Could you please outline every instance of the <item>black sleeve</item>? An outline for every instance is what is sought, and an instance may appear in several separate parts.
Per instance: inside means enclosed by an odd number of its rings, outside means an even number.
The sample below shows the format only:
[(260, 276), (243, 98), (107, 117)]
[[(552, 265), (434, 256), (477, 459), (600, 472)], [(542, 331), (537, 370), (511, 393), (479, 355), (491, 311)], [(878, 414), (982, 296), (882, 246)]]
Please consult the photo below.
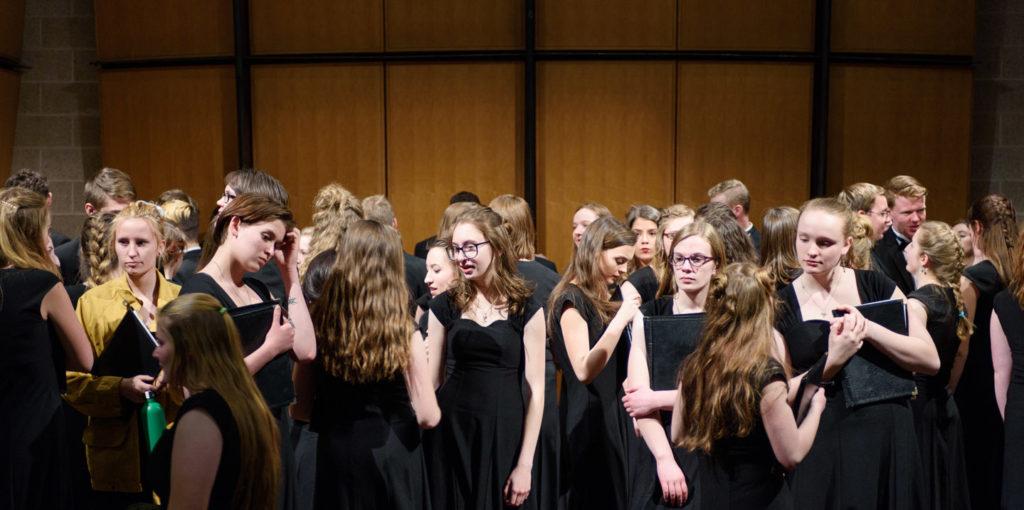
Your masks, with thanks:
[(432, 312), (442, 325), (447, 329), (454, 319), (455, 310), (449, 292), (445, 292), (432, 299), (428, 304), (429, 311)]
[(633, 285), (640, 294), (642, 303), (648, 303), (656, 298), (659, 286), (659, 282), (653, 269), (649, 266), (636, 271), (629, 276), (627, 281)]
[(204, 273), (196, 273), (185, 281), (180, 290), (179, 295), (198, 293), (203, 293), (211, 296), (218, 300), (223, 307), (234, 307), (233, 303), (228, 298), (223, 289), (208, 275)]
[(574, 285), (568, 285), (554, 302), (554, 308), (548, 312), (554, 316), (554, 321), (558, 323), (566, 308), (566, 305), (571, 305), (586, 321), (591, 314), (591, 307), (588, 299), (578, 287)]
[(886, 276), (875, 271), (855, 270), (855, 275), (858, 288), (862, 299), (862, 303), (866, 303), (890, 299), (897, 287), (895, 282)]
[(761, 386), (762, 388), (775, 381), (787, 382), (787, 380), (783, 366), (775, 359), (771, 359), (768, 364), (764, 372)]

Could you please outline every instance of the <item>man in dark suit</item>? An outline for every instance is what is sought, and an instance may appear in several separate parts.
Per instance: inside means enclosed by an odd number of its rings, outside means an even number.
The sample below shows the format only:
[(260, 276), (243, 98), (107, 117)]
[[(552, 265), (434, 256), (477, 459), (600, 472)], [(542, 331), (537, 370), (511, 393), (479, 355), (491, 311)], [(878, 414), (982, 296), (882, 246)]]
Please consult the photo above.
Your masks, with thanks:
[[(436, 240), (436, 236), (433, 235), (419, 242), (414, 247), (414, 252), (415, 256), (422, 259), (426, 259), (427, 253)], [(461, 191), (451, 196), (449, 205), (461, 202), (468, 202), (478, 204), (480, 204), (479, 197), (474, 193), (467, 191)]]
[[(424, 282), (426, 275), (426, 263), (424, 259), (403, 252), (406, 284), (410, 295), (410, 308), (414, 310), (416, 299), (430, 291)], [(362, 204), (365, 219), (375, 221), (398, 230), (398, 222), (390, 202), (382, 195), (373, 195), (363, 199)]]
[[(123, 209), (136, 198), (134, 187), (130, 177), (123, 171), (112, 168), (103, 168), (95, 177), (85, 184), (84, 191), (84, 211), (87, 216), (105, 212), (118, 212)], [(60, 261), (62, 281), (66, 286), (80, 283), (80, 254), (81, 248), (80, 239), (77, 238), (55, 248), (55, 253)]]
[(710, 202), (722, 203), (729, 207), (740, 226), (750, 237), (756, 252), (760, 253), (760, 246), (761, 238), (760, 233), (749, 219), (750, 197), (747, 187), (740, 181), (736, 179), (731, 179), (721, 182), (709, 189), (707, 193)]
[(927, 189), (911, 176), (899, 175), (890, 179), (884, 186), (891, 213), (892, 225), (875, 245), (873, 252), (873, 262), (878, 265), (877, 269), (894, 281), (904, 294), (908, 294), (915, 289), (914, 280), (906, 269), (906, 261), (903, 250), (911, 241), (918, 228), (926, 221), (926, 205)]

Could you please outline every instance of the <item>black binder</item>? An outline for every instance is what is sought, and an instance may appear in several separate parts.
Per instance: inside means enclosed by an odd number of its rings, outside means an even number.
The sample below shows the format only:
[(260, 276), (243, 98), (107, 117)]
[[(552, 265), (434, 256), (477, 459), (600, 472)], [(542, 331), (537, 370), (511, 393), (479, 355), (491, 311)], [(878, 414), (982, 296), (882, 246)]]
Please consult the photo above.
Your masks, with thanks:
[(92, 374), (99, 376), (115, 376), (126, 378), (142, 375), (157, 376), (160, 370), (159, 362), (152, 356), (157, 344), (152, 334), (147, 327), (131, 308), (126, 306), (126, 312), (120, 323), (94, 364)]
[(680, 365), (686, 357), (695, 350), (700, 339), (705, 317), (705, 313), (693, 313), (676, 315), (644, 317), (644, 330), (651, 389), (656, 391), (676, 389), (677, 376)]
[(280, 304), (276, 299), (264, 302), (235, 308), (228, 311), (232, 318), (240, 334), (242, 345), (243, 356), (247, 356), (259, 348), (263, 343), (272, 323), (274, 311), (274, 307)]
[[(839, 376), (843, 389), (847, 407), (849, 408), (886, 400), (910, 397), (914, 393), (915, 385), (912, 373), (902, 368), (897, 363), (866, 341), (862, 347), (844, 366)], [(896, 333), (904, 335), (908, 334), (908, 325), (906, 305), (903, 300), (887, 300), (860, 305), (856, 307), (864, 317)]]

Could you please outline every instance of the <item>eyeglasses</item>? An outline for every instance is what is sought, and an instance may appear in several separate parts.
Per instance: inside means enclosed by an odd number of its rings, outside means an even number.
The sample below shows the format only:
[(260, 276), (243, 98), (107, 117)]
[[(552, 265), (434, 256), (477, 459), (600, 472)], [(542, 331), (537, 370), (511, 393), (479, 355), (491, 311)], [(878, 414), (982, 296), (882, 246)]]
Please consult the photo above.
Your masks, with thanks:
[(883, 219), (885, 219), (891, 217), (891, 211), (890, 209), (886, 209), (882, 211), (868, 211), (869, 215), (870, 214), (876, 215)]
[(698, 270), (706, 263), (715, 260), (711, 257), (709, 257), (699, 254), (695, 254), (688, 257), (677, 254), (675, 254), (671, 257), (670, 261), (673, 267), (680, 269), (684, 266), (685, 263), (689, 262), (693, 270)]
[(489, 244), (488, 240), (477, 243), (468, 242), (460, 246), (459, 245), (449, 246), (446, 249), (447, 254), (449, 259), (453, 261), (457, 260), (457, 256), (461, 254), (466, 259), (474, 259), (478, 254), (479, 250), (479, 246)]

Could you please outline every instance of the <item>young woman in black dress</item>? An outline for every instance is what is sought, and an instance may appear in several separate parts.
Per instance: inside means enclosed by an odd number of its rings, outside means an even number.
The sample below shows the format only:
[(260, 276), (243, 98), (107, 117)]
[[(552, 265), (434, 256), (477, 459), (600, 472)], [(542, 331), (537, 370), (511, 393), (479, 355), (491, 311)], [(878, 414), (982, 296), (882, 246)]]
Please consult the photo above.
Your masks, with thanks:
[(932, 376), (916, 374), (917, 395), (911, 402), (914, 415), (918, 442), (923, 463), (926, 487), (922, 507), (934, 509), (957, 509), (970, 508), (965, 467), (962, 424), (957, 407), (947, 388), (953, 370), (956, 354), (961, 344), (969, 339), (972, 327), (960, 296), (959, 282), (963, 271), (963, 255), (958, 238), (951, 228), (945, 223), (930, 221), (921, 225), (904, 251), (907, 270), (915, 280), (915, 289), (908, 297), (908, 312), (926, 322), (928, 332), (936, 346), (940, 359), (940, 371)]
[[(840, 370), (865, 342), (908, 372), (935, 374), (939, 368), (939, 356), (922, 320), (913, 314), (909, 316), (909, 335), (899, 335), (865, 318), (853, 307), (861, 304), (904, 297), (892, 282), (878, 273), (845, 268), (839, 263), (851, 244), (850, 231), (853, 214), (846, 205), (833, 198), (820, 198), (804, 203), (798, 223), (796, 250), (804, 273), (779, 292), (783, 304), (777, 317), (777, 329), (784, 337), (789, 359), (796, 374), (800, 374), (825, 357), (823, 379), (832, 383), (826, 391), (827, 403), (813, 447), (790, 480), (796, 506), (809, 509), (856, 508), (914, 508), (920, 500), (923, 482), (909, 395), (848, 408), (839, 375)], [(852, 327), (853, 336), (836, 332), (838, 322)], [(848, 315), (841, 322), (833, 317), (834, 309)]]
[(174, 425), (163, 434), (154, 449), (150, 461), (152, 485), (164, 508), (207, 509), (273, 509), (276, 504), (280, 467), (278, 455), (278, 433), (275, 420), (260, 395), (242, 358), (240, 337), (233, 321), (219, 301), (205, 293), (179, 296), (160, 310), (156, 337), (159, 344), (153, 354), (163, 368), (166, 383), (188, 396), (174, 419)]
[(93, 361), (93, 352), (85, 331), (76, 318), (67, 293), (60, 283), (59, 270), (46, 253), (45, 246), (49, 238), (49, 213), (46, 196), (24, 188), (13, 187), (0, 192), (0, 331), (4, 332), (0, 348), (0, 370), (4, 374), (0, 387), (0, 491), (0, 506), (29, 509), (64, 508), (71, 503), (68, 499), (70, 487), (65, 472), (63, 449), (66, 441), (60, 395), (49, 326), (53, 325), (62, 346), (66, 365), (73, 370), (90, 371)]
[[(263, 195), (240, 194), (222, 208), (214, 226), (211, 238), (215, 250), (208, 263), (184, 283), (181, 293), (204, 293), (213, 296), (227, 309), (287, 298), (287, 311), (275, 307), (273, 322), (264, 339), (242, 338), (248, 344), (260, 344), (257, 349), (245, 356), (245, 362), (272, 414), (277, 418), (281, 436), (283, 489), (278, 492), (281, 508), (292, 508), (295, 497), (294, 489), (296, 468), (290, 443), (291, 423), (288, 408), (295, 396), (292, 375), (292, 360), (307, 362), (315, 357), (315, 340), (312, 323), (302, 293), (297, 264), (299, 230), (293, 227), (291, 211), (276, 201)], [(254, 273), (271, 261), (276, 264), (282, 276), (287, 296), (272, 295), (270, 289), (261, 281), (246, 273)]]
[(498, 508), (508, 506), (536, 505), (530, 497), (532, 472), (544, 403), (544, 358), (545, 330), (542, 310), (531, 299), (531, 288), (515, 271), (515, 257), (499, 215), (488, 208), (473, 208), (460, 216), (447, 240), (449, 258), (455, 261), (462, 275), (447, 292), (430, 301), (427, 338), (431, 375), (439, 389), (438, 398), (443, 416), (431, 447), (431, 489), (434, 508)]
[(319, 355), (314, 365), (300, 365), (300, 371), (309, 367), (316, 373), (313, 395), (300, 397), (314, 402), (312, 427), (318, 434), (315, 507), (326, 509), (354, 509), (371, 508), (422, 509), (431, 507), (419, 427), (433, 428), (441, 417), (428, 370), (425, 345), (407, 312), (408, 294), (404, 277), (404, 263), (398, 231), (373, 221), (358, 220), (349, 226), (344, 242), (339, 246), (336, 262), (313, 308)]
[[(768, 273), (749, 263), (735, 263), (727, 267), (714, 279), (705, 305), (706, 319), (697, 348), (685, 361), (679, 371), (678, 396), (672, 415), (672, 436), (674, 444), (689, 450), (700, 450), (706, 454), (701, 482), (701, 508), (754, 509), (791, 508), (790, 495), (783, 477), (783, 470), (791, 470), (806, 456), (812, 445), (825, 404), (824, 391), (819, 389), (812, 399), (805, 419), (798, 425), (787, 401), (789, 371), (785, 362), (785, 345), (771, 330), (774, 319), (774, 281)], [(836, 321), (831, 330), (844, 340), (853, 340), (858, 336), (855, 317)]]
[(1003, 487), (1001, 497), (1002, 508), (1019, 508), (1024, 506), (1024, 233), (1018, 237), (1014, 250), (1012, 277), (1007, 287), (994, 297), (994, 312), (991, 319), (991, 342), (994, 370), (995, 398), (1005, 421), (1005, 450)]
[[(649, 357), (643, 317), (689, 314), (703, 317), (704, 305), (712, 277), (718, 272), (720, 261), (725, 260), (725, 248), (716, 231), (707, 223), (700, 221), (684, 227), (667, 247), (672, 270), (672, 279), (666, 282), (662, 297), (643, 305), (633, 319), (629, 358), (628, 378), (625, 384), (626, 395), (622, 398), (625, 409), (636, 421), (636, 428), (645, 444), (640, 448), (634, 463), (632, 509), (660, 508), (664, 505), (680, 506), (694, 497), (694, 481), (698, 478), (699, 459), (691, 453), (671, 447), (667, 432), (672, 415), (664, 415), (661, 411), (671, 411), (677, 396), (675, 390), (653, 391), (648, 363)], [(684, 359), (660, 360), (665, 365), (679, 366)]]
[(635, 235), (616, 219), (606, 216), (597, 219), (586, 229), (561, 281), (552, 293), (549, 320), (554, 354), (563, 371), (564, 384), (560, 401), (563, 429), (564, 475), (561, 488), (567, 509), (598, 508), (626, 508), (629, 500), (628, 455), (628, 437), (632, 433), (628, 416), (620, 403), (623, 393), (622, 384), (627, 374), (628, 346), (620, 340), (640, 305), (640, 296), (635, 294), (620, 303), (612, 303), (609, 287), (622, 280), (634, 253)]
[(972, 507), (976, 509), (995, 508), (999, 505), (1003, 462), (1003, 423), (995, 400), (990, 333), (989, 329), (995, 295), (1002, 291), (1012, 276), (1012, 248), (1017, 236), (1016, 212), (1011, 201), (1002, 195), (992, 194), (976, 200), (969, 209), (968, 216), (973, 231), (975, 264), (965, 270), (960, 286), (968, 317), (976, 327), (968, 343), (961, 344), (954, 376), (950, 381), (963, 424), (966, 463)]
[[(652, 234), (649, 228), (631, 228), (638, 237), (637, 248), (638, 253), (645, 246), (653, 245), (653, 249), (648, 262), (639, 265), (639, 260), (648, 260), (646, 255), (635, 255), (628, 278), (621, 286), (621, 294), (628, 297), (634, 292), (640, 293), (641, 304), (645, 304), (656, 299), (660, 288), (671, 280), (671, 270), (668, 266), (666, 250), (676, 234), (685, 226), (693, 222), (693, 210), (684, 205), (676, 203), (662, 211), (643, 210), (651, 206), (634, 206), (629, 213), (637, 217), (630, 223), (627, 217), (627, 225), (632, 224), (641, 227), (649, 227), (650, 218), (658, 217), (656, 231)], [(654, 238), (652, 242), (641, 241), (641, 235)]]

